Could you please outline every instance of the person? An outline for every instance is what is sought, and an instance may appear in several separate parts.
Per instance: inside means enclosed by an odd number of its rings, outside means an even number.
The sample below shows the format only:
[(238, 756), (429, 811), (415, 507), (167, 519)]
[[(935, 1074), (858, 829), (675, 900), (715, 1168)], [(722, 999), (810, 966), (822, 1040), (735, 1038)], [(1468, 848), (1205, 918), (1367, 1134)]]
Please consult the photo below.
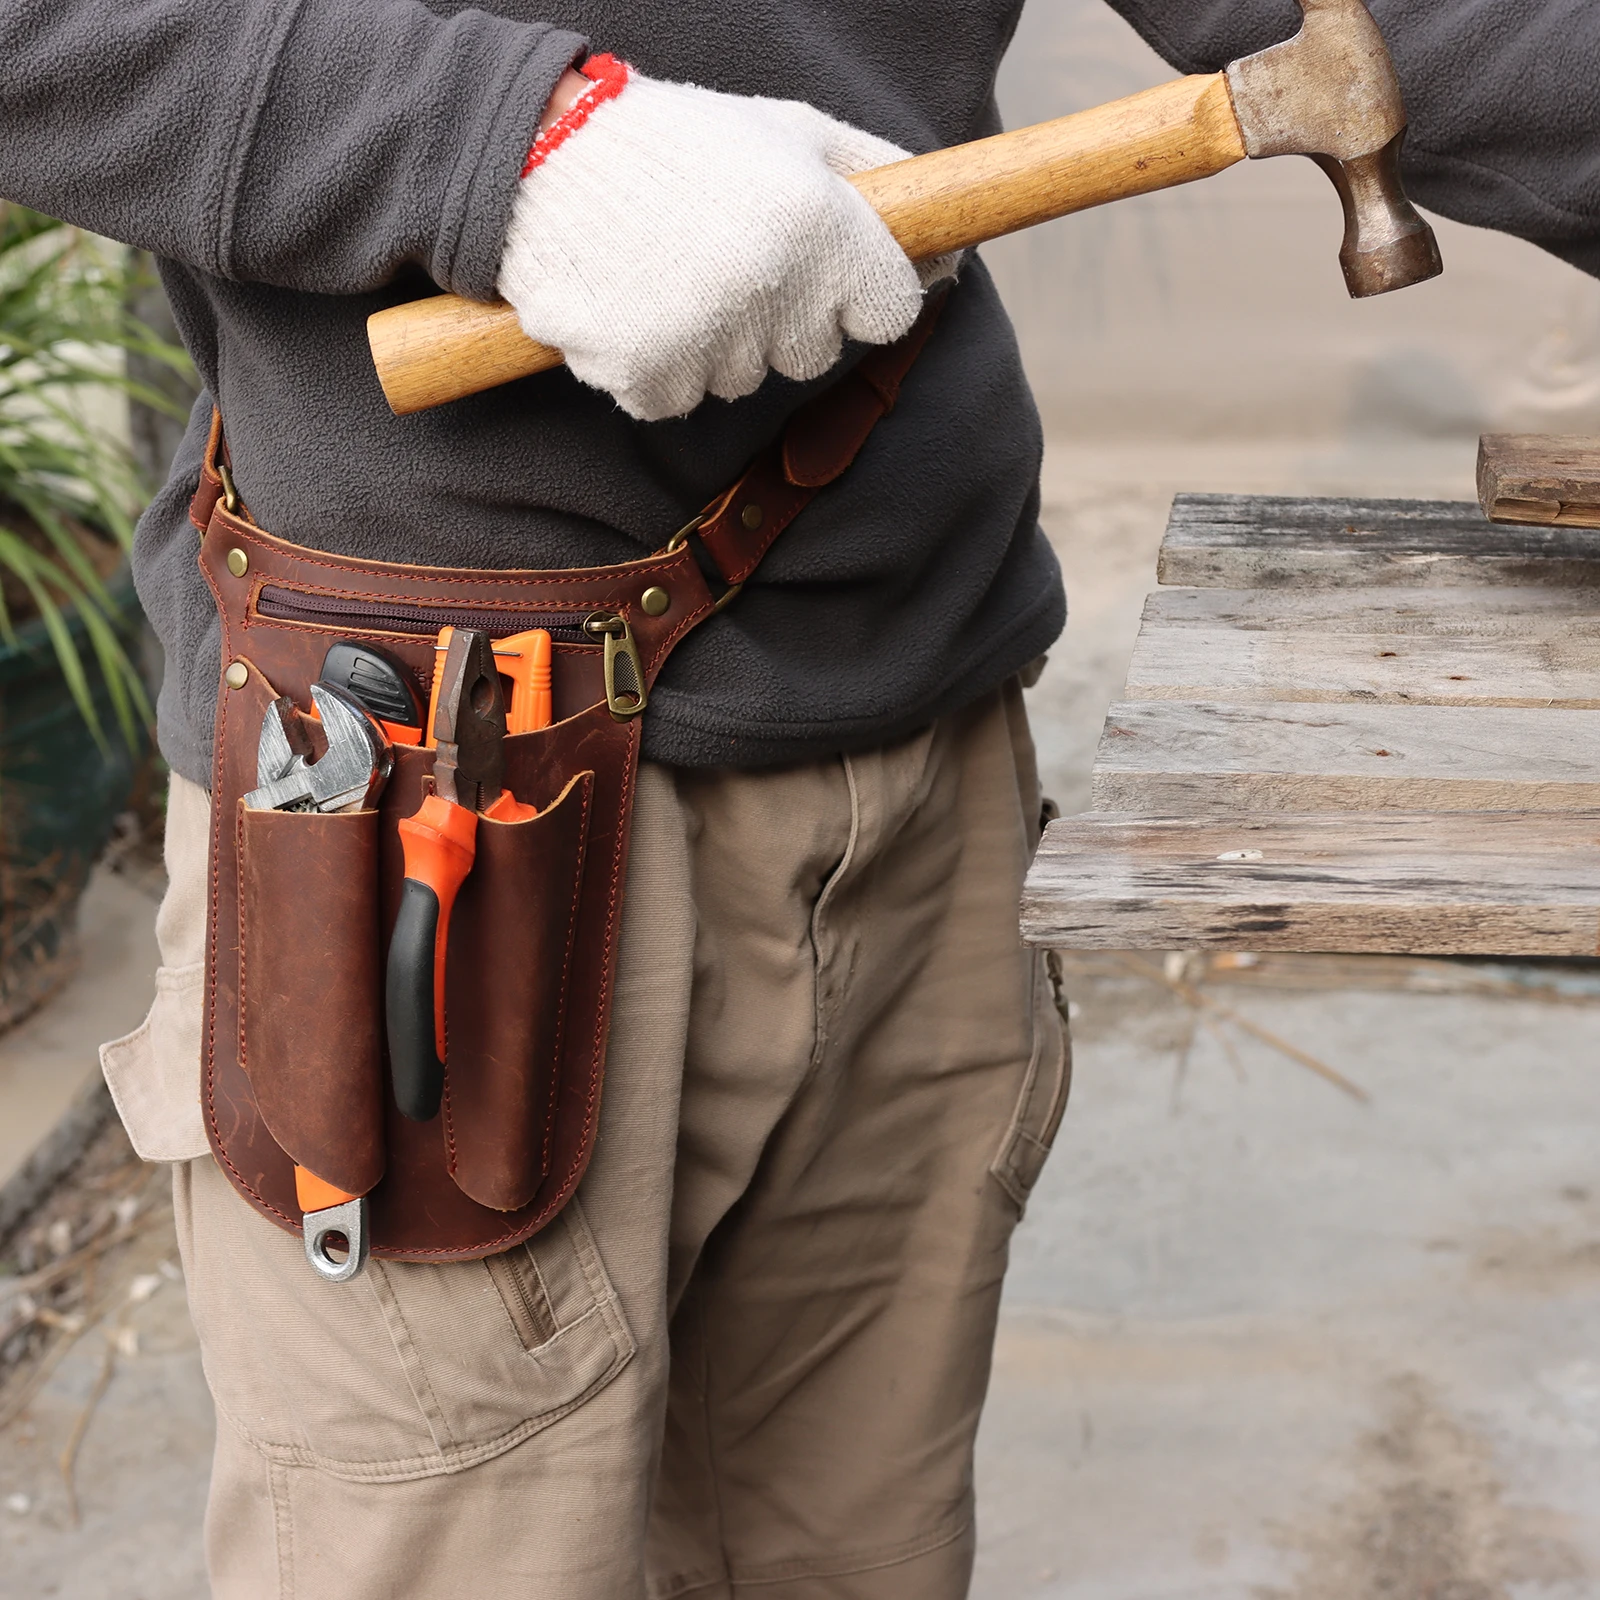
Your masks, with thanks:
[[(1038, 523), (1041, 435), (1008, 322), (980, 258), (915, 273), (844, 177), (864, 166), (996, 132), (995, 79), (1019, 0), (628, 6), (605, 0), (296, 0), (11, 0), (0, 15), (0, 194), (152, 251), (204, 388), (168, 480), (139, 525), (134, 576), (166, 653), (159, 744), (172, 769), (158, 995), (145, 1026), (105, 1050), (106, 1075), (140, 1154), (172, 1165), (188, 1293), (220, 1419), (205, 1541), (216, 1595), (601, 1600), (766, 1593), (787, 1600), (958, 1600), (974, 1554), (973, 1455), (1009, 1238), (1043, 1165), (1069, 1089), (1069, 1059), (1048, 976), (1017, 939), (1015, 904), (1041, 815), (1020, 681), (1064, 626), (1062, 581)], [(197, 1090), (207, 890), (206, 833), (220, 633), (187, 518), (213, 405), (225, 419), (235, 481), (261, 526), (303, 547), (418, 566), (558, 568), (629, 560), (656, 549), (854, 360), (912, 325), (929, 281), (956, 274), (937, 329), (859, 458), (787, 531), (736, 602), (679, 646), (649, 706), (599, 1142), (577, 1200), (525, 1247), (475, 1263), (375, 1262), (351, 1288), (316, 1281), (296, 1244), (240, 1201), (211, 1158)], [(1449, 215), (1508, 229), (1600, 272), (1600, 199), (1584, 113), (1600, 31), (1582, 0), (1376, 0), (1412, 103), (1407, 173), (1418, 198)], [(367, 316), (434, 289), (512, 300), (529, 334), (566, 351), (568, 367), (404, 420), (385, 408), (364, 343)], [(1202, 71), (1294, 31), (1293, 0), (1112, 0), (1175, 66)]]

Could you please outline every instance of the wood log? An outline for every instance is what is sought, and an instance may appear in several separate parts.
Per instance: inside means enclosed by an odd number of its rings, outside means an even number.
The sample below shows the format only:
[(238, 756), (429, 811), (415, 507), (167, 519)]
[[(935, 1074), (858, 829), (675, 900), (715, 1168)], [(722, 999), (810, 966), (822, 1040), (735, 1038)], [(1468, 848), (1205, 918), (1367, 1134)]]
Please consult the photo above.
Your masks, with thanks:
[(1481, 439), (1478, 463), (1478, 489), (1484, 514), (1496, 523), (1600, 528), (1600, 437), (1564, 435), (1486, 435)]
[(1560, 816), (1367, 813), (1304, 816), (1155, 818), (1092, 814), (1051, 824), (1025, 885), (1022, 910), (1023, 937), (1038, 946), (1078, 949), (1280, 950), (1519, 956), (1593, 956), (1600, 952), (1600, 817), (1600, 812)]

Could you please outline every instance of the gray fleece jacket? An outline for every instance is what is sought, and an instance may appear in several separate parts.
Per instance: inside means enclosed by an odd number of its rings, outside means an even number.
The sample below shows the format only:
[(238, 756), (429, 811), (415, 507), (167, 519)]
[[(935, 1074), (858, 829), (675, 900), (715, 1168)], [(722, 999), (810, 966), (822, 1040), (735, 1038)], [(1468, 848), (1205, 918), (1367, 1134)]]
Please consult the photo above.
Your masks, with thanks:
[[(429, 564), (554, 567), (617, 561), (648, 553), (734, 477), (816, 386), (773, 379), (744, 402), (708, 402), (686, 420), (639, 425), (562, 370), (406, 420), (388, 413), (373, 375), (362, 330), (370, 311), (440, 288), (489, 298), (522, 156), (555, 81), (590, 39), (657, 76), (804, 100), (919, 152), (996, 131), (993, 80), (1021, 0), (490, 0), (491, 10), (427, 0), (8, 0), (0, 8), (0, 194), (153, 251), (206, 390), (171, 475), (140, 526), (134, 576), (169, 661), (160, 703), (161, 747), (178, 772), (207, 781), (219, 638), (185, 513), (211, 397), (223, 408), (241, 489), (261, 523), (286, 538), (334, 552)], [(1008, 322), (982, 265), (970, 266), (906, 391), (853, 468), (788, 530), (737, 604), (689, 638), (670, 663), (646, 721), (645, 753), (672, 763), (758, 765), (887, 741), (973, 699), (1048, 647), (1065, 620), (1059, 572), (1037, 525), (1040, 433)], [(1396, 50), (1413, 117), (1409, 173), (1419, 199), (1450, 216), (1508, 229), (1600, 272), (1600, 164), (1589, 106), (1600, 65), (1600, 9), (1590, 0), (1374, 0)], [(1111, 0), (1176, 66), (1208, 68), (1294, 31), (1293, 0)]]

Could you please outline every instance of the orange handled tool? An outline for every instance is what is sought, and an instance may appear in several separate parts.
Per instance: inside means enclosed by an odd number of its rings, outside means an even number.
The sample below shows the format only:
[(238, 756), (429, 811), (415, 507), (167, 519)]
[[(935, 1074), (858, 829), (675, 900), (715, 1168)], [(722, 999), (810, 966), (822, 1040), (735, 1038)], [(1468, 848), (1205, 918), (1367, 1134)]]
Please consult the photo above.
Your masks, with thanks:
[(450, 918), (457, 892), (473, 866), (477, 814), (435, 793), (426, 797), (418, 813), (398, 824), (404, 852), (405, 873), (400, 910), (389, 950), (386, 991), (386, 1017), (394, 1091), (400, 1111), (414, 1120), (427, 1121), (437, 1114), (443, 1092), (445, 1049), (445, 980)]
[(494, 645), (494, 653), (499, 674), (511, 681), (512, 691), (508, 717), (508, 732), (516, 735), (549, 727), (553, 716), (552, 677), (552, 642), (550, 633), (542, 628), (503, 638)]
[[(349, 1282), (364, 1270), (370, 1251), (366, 1198), (349, 1194), (297, 1165), (295, 1171), (297, 1200), (301, 1211), (304, 1247), (312, 1267), (329, 1283)], [(335, 1247), (342, 1249), (342, 1255), (333, 1254)]]
[[(510, 697), (506, 716), (507, 732), (514, 735), (548, 728), (553, 718), (552, 670), (553, 650), (551, 636), (545, 629), (535, 629), (500, 639), (493, 644), (494, 663), (501, 677), (510, 683)], [(443, 677), (442, 664), (456, 629), (448, 626), (440, 631), (436, 645), (436, 665), (426, 722), (427, 729), (433, 729)], [(423, 741), (431, 746), (431, 736)]]
[(445, 652), (436, 674), (429, 720), (430, 743), (435, 749), (432, 790), (414, 815), (399, 824), (406, 866), (400, 908), (389, 949), (386, 976), (386, 1021), (393, 1088), (399, 1109), (413, 1120), (426, 1121), (437, 1115), (443, 1094), (447, 1053), (445, 1000), (450, 917), (457, 893), (473, 867), (480, 813), (496, 821), (516, 821), (537, 814), (502, 788), (503, 744), (507, 729), (505, 695), (489, 634), (479, 630), (451, 629), (441, 636)]

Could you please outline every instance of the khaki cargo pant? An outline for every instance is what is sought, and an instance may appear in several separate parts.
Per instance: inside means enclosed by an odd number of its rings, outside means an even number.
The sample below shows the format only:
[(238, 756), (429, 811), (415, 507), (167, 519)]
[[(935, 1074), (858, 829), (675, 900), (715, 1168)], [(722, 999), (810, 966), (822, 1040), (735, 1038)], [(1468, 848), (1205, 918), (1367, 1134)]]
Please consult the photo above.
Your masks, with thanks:
[(377, 1261), (350, 1287), (316, 1280), (295, 1240), (254, 1215), (204, 1154), (197, 1081), (207, 797), (175, 780), (169, 820), (170, 891), (157, 923), (165, 966), (147, 1024), (103, 1052), (109, 1081), (140, 1151), (176, 1166), (177, 1214), (191, 1305), (220, 1419), (206, 1540), (218, 1600), (733, 1600), (957, 1600), (967, 1592), (974, 1547), (972, 1460), (1010, 1234), (1044, 1159), (1067, 1093), (1068, 1062), (1047, 979), (1017, 941), (1018, 890), (1036, 832), (1039, 796), (1020, 693), (1013, 684), (896, 748), (773, 772), (642, 771), (599, 1145), (577, 1201), (529, 1246), (487, 1262), (421, 1266)]

